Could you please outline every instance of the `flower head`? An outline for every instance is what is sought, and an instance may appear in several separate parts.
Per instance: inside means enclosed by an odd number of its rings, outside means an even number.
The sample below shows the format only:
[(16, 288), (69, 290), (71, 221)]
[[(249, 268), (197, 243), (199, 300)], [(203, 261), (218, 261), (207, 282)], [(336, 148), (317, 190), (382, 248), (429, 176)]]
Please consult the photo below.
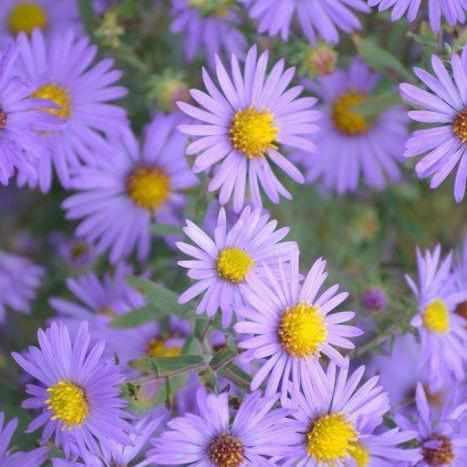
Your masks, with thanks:
[(203, 52), (212, 65), (215, 57), (225, 51), (225, 56), (229, 57), (233, 54), (239, 57), (244, 55), (246, 47), (246, 40), (243, 35), (237, 28), (241, 19), (234, 9), (232, 0), (172, 0), (172, 15), (171, 32), (183, 34), (185, 58), (191, 63), (199, 53)]
[(36, 294), (37, 290), (41, 283), (44, 272), (43, 268), (34, 264), (25, 258), (0, 251), (0, 325), (5, 317), (5, 308), (8, 307), (15, 311), (22, 313), (30, 313), (30, 305)]
[(417, 249), (418, 285), (410, 276), (405, 277), (417, 300), (418, 311), (410, 323), (416, 327), (421, 340), (421, 358), (427, 370), (435, 377), (443, 374), (443, 367), (447, 368), (458, 381), (464, 378), (464, 367), (466, 356), (462, 350), (467, 343), (467, 332), (464, 328), (461, 316), (454, 313), (456, 306), (467, 299), (467, 288), (459, 292), (454, 287), (455, 281), (451, 270), (452, 258), (451, 253), (445, 258), (441, 259), (441, 248), (438, 244), (432, 252), (428, 250), (423, 253)]
[(353, 10), (368, 13), (370, 9), (363, 0), (338, 0), (331, 3), (324, 0), (318, 0), (311, 2), (300, 0), (240, 0), (249, 7), (249, 14), (258, 24), (258, 32), (263, 33), (265, 32), (272, 36), (280, 35), (283, 40), (288, 40), (292, 22), (296, 17), (304, 34), (312, 44), (321, 38), (328, 42), (336, 43), (339, 39), (339, 30), (348, 33), (360, 29), (361, 25), (359, 20)]
[(61, 232), (52, 232), (49, 236), (49, 242), (56, 252), (64, 261), (68, 267), (79, 269), (90, 266), (96, 259), (96, 253), (93, 247), (84, 240), (74, 236), (70, 237)]
[[(388, 181), (397, 181), (400, 176), (399, 164), (407, 135), (407, 121), (404, 110), (399, 107), (390, 107), (376, 117), (370, 118), (359, 112), (357, 107), (364, 103), (379, 81), (379, 76), (370, 70), (366, 64), (356, 58), (346, 70), (340, 69), (329, 75), (320, 77), (316, 85), (309, 82), (309, 86), (321, 96), (323, 101), (322, 110), (324, 116), (320, 121), (320, 150), (314, 155), (302, 150), (293, 154), (294, 159), (302, 162), (307, 170), (307, 181), (312, 182), (320, 180), (326, 189), (335, 191), (340, 194), (357, 190), (361, 178), (370, 188), (383, 189)], [(384, 146), (380, 143), (384, 140)]]
[(467, 405), (462, 397), (462, 390), (458, 387), (451, 388), (450, 397), (446, 400), (441, 409), (435, 411), (430, 408), (427, 396), (421, 383), (416, 388), (416, 399), (417, 413), (414, 421), (400, 415), (396, 419), (401, 427), (416, 432), (416, 438), (420, 445), (420, 454), (422, 458), (416, 465), (421, 467), (444, 466), (461, 467), (467, 464), (467, 454), (466, 439), (464, 430), (467, 414)]
[(178, 298), (181, 303), (185, 303), (202, 294), (204, 294), (197, 308), (197, 313), (205, 313), (212, 318), (220, 307), (223, 315), (223, 323), (226, 327), (231, 321), (233, 310), (237, 311), (243, 302), (243, 294), (247, 281), (256, 275), (263, 275), (265, 266), (274, 266), (279, 259), (289, 261), (297, 248), (295, 242), (281, 242), (290, 229), (282, 228), (276, 230), (277, 222), (270, 219), (268, 214), (262, 214), (260, 209), (246, 207), (233, 226), (228, 228), (225, 209), (220, 209), (213, 239), (191, 221), (187, 221), (184, 233), (196, 244), (195, 246), (182, 242), (177, 243), (177, 248), (194, 259), (181, 261), (179, 265), (188, 269), (188, 276), (197, 281)]
[(34, 187), (38, 185), (42, 191), (48, 191), (51, 185), (52, 175), (52, 166), (54, 166), (61, 182), (66, 188), (70, 184), (70, 171), (84, 162), (93, 162), (98, 158), (111, 157), (103, 135), (117, 135), (128, 127), (125, 110), (111, 103), (126, 94), (126, 89), (117, 84), (122, 72), (114, 70), (112, 59), (105, 59), (95, 63), (98, 48), (91, 45), (86, 37), (77, 37), (71, 30), (64, 35), (45, 37), (40, 30), (35, 30), (30, 38), (23, 34), (18, 41), (20, 53), (20, 77), (32, 90), (32, 97), (49, 100), (51, 105), (42, 109), (43, 113), (56, 117), (61, 123), (60, 130), (42, 133), (43, 144), (47, 143), (50, 149), (48, 153), (37, 161), (38, 178), (23, 176), (19, 178), (19, 183)]
[(46, 460), (48, 452), (48, 448), (44, 447), (33, 450), (29, 452), (15, 452), (13, 453), (8, 450), (11, 440), (18, 424), (17, 419), (14, 419), (7, 423), (6, 422), (4, 413), (0, 411), (0, 467), (36, 467), (42, 465)]
[(126, 404), (119, 396), (119, 386), (123, 381), (122, 375), (111, 361), (103, 358), (105, 347), (103, 341), (92, 345), (87, 323), (82, 323), (73, 339), (65, 325), (53, 323), (46, 331), (38, 330), (39, 347), (32, 347), (23, 355), (13, 352), (13, 357), (22, 368), (37, 380), (34, 384), (27, 385), (26, 390), (30, 397), (22, 404), (26, 408), (40, 410), (40, 414), (30, 423), (28, 430), (34, 431), (43, 426), (42, 442), (46, 442), (53, 435), (55, 442), (67, 455), (73, 454), (85, 456), (90, 452), (97, 452), (100, 446), (105, 449), (112, 441), (124, 444), (128, 442), (128, 426), (124, 409)]
[(148, 256), (151, 248), (151, 224), (154, 219), (159, 223), (177, 225), (180, 221), (180, 211), (184, 205), (185, 199), (183, 191), (197, 185), (197, 180), (188, 165), (185, 156), (186, 138), (175, 130), (180, 118), (178, 114), (166, 115), (158, 114), (146, 130), (144, 143), (141, 151), (133, 135), (128, 132), (121, 139), (113, 141), (112, 145), (114, 152), (113, 157), (96, 161), (81, 168), (71, 182), (71, 186), (79, 192), (66, 199), (63, 205), (67, 211), (67, 218), (82, 220), (76, 231), (78, 236), (85, 238), (90, 244), (95, 244), (99, 254), (109, 250), (110, 260), (114, 263), (128, 256), (136, 249), (138, 258), (142, 260)]
[(408, 83), (401, 83), (400, 88), (402, 97), (419, 110), (410, 111), (408, 115), (412, 120), (424, 124), (429, 124), (429, 127), (414, 131), (406, 145), (405, 156), (409, 158), (422, 156), (415, 168), (418, 178), (431, 178), (430, 188), (436, 188), (457, 168), (454, 184), (454, 197), (458, 203), (465, 197), (467, 179), (467, 95), (465, 83), (467, 79), (467, 47), (463, 49), (462, 56), (454, 53), (450, 60), (450, 72), (439, 57), (433, 55), (431, 61), (434, 75), (420, 68), (415, 68), (414, 72), (428, 89), (424, 89)]
[(236, 56), (232, 55), (230, 76), (220, 61), (216, 61), (216, 73), (220, 89), (212, 80), (207, 71), (203, 70), (203, 80), (208, 93), (192, 89), (191, 94), (200, 107), (180, 102), (179, 107), (187, 114), (195, 119), (194, 123), (180, 126), (181, 131), (196, 138), (187, 148), (187, 154), (196, 156), (194, 172), (203, 172), (214, 168), (214, 175), (209, 184), (209, 191), (219, 191), (220, 204), (226, 204), (232, 197), (235, 211), (240, 211), (245, 203), (245, 192), (248, 184), (253, 204), (261, 207), (260, 184), (271, 201), (278, 204), (280, 195), (290, 198), (290, 194), (271, 170), (270, 161), (276, 165), (296, 182), (303, 183), (303, 177), (296, 167), (283, 155), (283, 146), (313, 151), (315, 146), (309, 138), (317, 129), (315, 122), (320, 114), (311, 110), (316, 100), (310, 97), (298, 97), (303, 87), (297, 86), (287, 89), (293, 77), (294, 69), (284, 70), (284, 60), (279, 61), (267, 75), (268, 52), (264, 52), (258, 59), (256, 47), (252, 47), (248, 52), (245, 64), (242, 71)]
[(245, 465), (270, 465), (268, 461), (271, 457), (282, 458), (294, 437), (289, 430), (288, 410), (273, 408), (277, 400), (277, 397), (264, 397), (257, 391), (246, 396), (235, 414), (230, 414), (228, 394), (224, 393), (219, 395), (207, 394), (204, 388), (197, 391), (197, 414), (189, 413), (168, 422), (168, 429), (154, 441), (154, 447), (147, 455), (148, 462), (167, 465), (207, 465), (215, 467), (239, 467)]
[(462, 0), (429, 0), (426, 2), (421, 2), (418, 0), (396, 0), (389, 2), (382, 0), (367, 0), (370, 7), (378, 6), (378, 11), (385, 11), (391, 9), (391, 21), (397, 21), (404, 16), (409, 22), (414, 22), (420, 13), (428, 13), (431, 29), (435, 32), (439, 32), (441, 28), (441, 22), (444, 18), (451, 27), (457, 24), (464, 24), (466, 17), (465, 11), (467, 7)]
[(313, 379), (320, 372), (320, 360), (323, 355), (340, 365), (345, 365), (345, 359), (336, 348), (352, 349), (355, 345), (348, 339), (363, 334), (358, 328), (342, 324), (354, 318), (354, 312), (329, 313), (347, 298), (348, 294), (344, 292), (338, 293), (339, 285), (334, 285), (320, 294), (319, 291), (327, 277), (325, 260), (319, 259), (315, 262), (302, 282), (298, 267), (298, 255), (287, 267), (280, 263), (275, 274), (266, 269), (266, 280), (251, 280), (244, 295), (247, 305), (239, 310), (240, 321), (235, 324), (236, 333), (247, 335), (239, 342), (239, 347), (247, 350), (246, 354), (249, 359), (261, 360), (262, 366), (256, 373), (250, 385), (253, 391), (266, 381), (266, 394), (274, 394), (280, 389), (283, 399), (293, 388), (300, 388), (304, 382), (304, 375), (309, 374)]
[(71, 27), (78, 30), (80, 26), (78, 7), (76, 0), (56, 1), (58, 0), (3, 0), (0, 12), (0, 41), (3, 36), (15, 36), (21, 33), (30, 35), (36, 29), (48, 34), (55, 34), (62, 33)]
[(371, 378), (365, 383), (360, 385), (365, 370), (363, 366), (350, 374), (348, 363), (338, 370), (334, 363), (330, 363), (325, 373), (320, 367), (313, 382), (308, 376), (304, 381), (303, 392), (295, 390), (291, 400), (287, 402), (286, 406), (294, 409), (292, 413), (296, 421), (294, 427), (297, 433), (297, 441), (294, 451), (288, 456), (284, 466), (306, 465), (312, 467), (333, 467), (337, 465), (347, 467), (377, 465), (395, 465), (383, 461), (417, 460), (417, 452), (413, 450), (405, 451), (397, 445), (414, 438), (414, 433), (400, 432), (397, 428), (388, 432), (377, 434), (374, 429), (382, 425), (382, 416), (390, 410), (387, 396), (378, 382), (378, 377)]

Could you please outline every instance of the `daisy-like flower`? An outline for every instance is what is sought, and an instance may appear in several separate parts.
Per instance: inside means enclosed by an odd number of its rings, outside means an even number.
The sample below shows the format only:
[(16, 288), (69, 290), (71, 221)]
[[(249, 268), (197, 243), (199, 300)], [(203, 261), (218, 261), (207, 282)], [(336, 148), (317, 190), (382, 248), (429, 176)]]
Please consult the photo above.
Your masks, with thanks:
[(233, 9), (234, 4), (233, 0), (218, 0), (214, 1), (208, 0), (172, 0), (172, 15), (171, 32), (183, 34), (185, 58), (191, 63), (201, 51), (207, 56), (210, 64), (214, 64), (214, 57), (225, 51), (225, 56), (229, 57), (233, 54), (239, 57), (244, 55), (247, 43), (243, 35), (237, 28), (240, 22), (239, 16)]
[(23, 407), (38, 410), (42, 413), (30, 423), (28, 430), (32, 432), (43, 426), (42, 440), (44, 444), (53, 436), (57, 446), (63, 450), (67, 456), (79, 454), (83, 456), (90, 452), (108, 448), (112, 442), (127, 443), (129, 426), (125, 419), (125, 401), (119, 398), (119, 385), (123, 383), (123, 378), (115, 365), (109, 360), (102, 359), (105, 348), (105, 343), (91, 344), (87, 323), (81, 325), (75, 337), (71, 338), (68, 329), (62, 324), (53, 324), (46, 331), (38, 330), (39, 347), (32, 347), (23, 355), (16, 353), (12, 354), (19, 366), (38, 381), (33, 384), (27, 385), (26, 390), (30, 397), (24, 401)]
[(197, 179), (186, 162), (185, 153), (187, 139), (176, 130), (181, 118), (178, 114), (165, 115), (159, 114), (147, 128), (144, 144), (141, 151), (133, 135), (128, 132), (118, 141), (113, 142), (114, 153), (111, 157), (97, 160), (93, 165), (88, 165), (81, 168), (71, 182), (71, 186), (80, 192), (66, 199), (63, 205), (67, 212), (67, 218), (71, 220), (83, 219), (75, 233), (97, 247), (98, 254), (110, 250), (110, 260), (114, 263), (128, 256), (136, 249), (139, 260), (145, 259), (149, 255), (151, 244), (151, 224), (155, 221), (159, 223), (176, 225), (180, 223), (180, 211), (186, 201), (182, 192), (196, 185)]
[(77, 167), (83, 162), (92, 162), (96, 160), (96, 155), (104, 158), (111, 157), (103, 135), (115, 135), (127, 128), (128, 124), (125, 110), (111, 103), (126, 94), (126, 89), (117, 84), (122, 72), (113, 69), (113, 60), (105, 59), (95, 63), (98, 48), (90, 44), (86, 37), (79, 38), (71, 31), (59, 36), (50, 36), (46, 38), (40, 30), (35, 30), (30, 38), (22, 33), (18, 41), (21, 59), (19, 60), (20, 76), (33, 90), (32, 96), (52, 102), (43, 111), (58, 118), (62, 124), (60, 130), (42, 133), (43, 144), (47, 143), (50, 149), (47, 155), (39, 159), (37, 163), (38, 179), (25, 176), (18, 179), (20, 185), (27, 184), (32, 187), (39, 185), (42, 191), (48, 191), (51, 185), (52, 173), (53, 165), (63, 186), (68, 187), (71, 169)]
[(326, 372), (320, 367), (316, 373), (316, 377), (312, 382), (308, 373), (303, 381), (302, 392), (295, 388), (291, 400), (286, 401), (285, 406), (293, 408), (292, 415), (296, 421), (297, 442), (294, 451), (288, 456), (284, 466), (332, 467), (337, 466), (347, 467), (375, 465), (382, 465), (373, 462), (373, 457), (399, 461), (402, 456), (396, 446), (400, 443), (396, 436), (388, 436), (387, 443), (381, 442), (378, 449), (370, 450), (378, 444), (367, 435), (381, 424), (383, 416), (390, 408), (387, 396), (378, 382), (378, 377), (373, 377), (360, 386), (365, 370), (364, 366), (359, 367), (354, 373), (349, 374), (349, 363), (347, 359), (345, 364), (339, 371), (334, 363), (330, 363)]
[(290, 198), (290, 194), (273, 173), (270, 162), (275, 164), (296, 182), (303, 183), (304, 179), (299, 170), (282, 154), (283, 146), (312, 151), (316, 148), (309, 138), (317, 129), (315, 122), (319, 116), (318, 112), (311, 110), (317, 99), (309, 97), (298, 98), (303, 86), (297, 86), (287, 89), (294, 75), (294, 69), (284, 70), (284, 60), (279, 61), (267, 75), (268, 52), (264, 52), (258, 59), (256, 47), (252, 47), (248, 52), (243, 72), (235, 55), (231, 58), (231, 77), (218, 59), (216, 63), (216, 73), (220, 89), (213, 82), (207, 71), (203, 69), (203, 79), (207, 93), (193, 89), (190, 94), (202, 109), (181, 101), (178, 106), (196, 122), (180, 126), (181, 131), (196, 138), (187, 148), (187, 154), (196, 156), (194, 172), (203, 172), (214, 168), (214, 175), (209, 184), (209, 191), (220, 191), (219, 198), (221, 204), (226, 204), (232, 197), (235, 211), (243, 208), (247, 184), (254, 205), (261, 207), (260, 184), (271, 201), (278, 204), (280, 195)]
[(168, 430), (154, 441), (154, 449), (148, 452), (147, 461), (156, 465), (178, 465), (224, 467), (246, 467), (275, 465), (269, 460), (271, 457), (280, 458), (284, 456), (294, 438), (294, 434), (289, 430), (288, 409), (273, 409), (278, 397), (262, 397), (259, 392), (248, 394), (244, 399), (235, 415), (231, 414), (227, 392), (219, 395), (207, 394), (203, 388), (197, 391), (197, 406), (198, 414), (189, 413), (168, 422)]
[(402, 416), (397, 416), (397, 421), (400, 426), (408, 430), (414, 430), (417, 435), (417, 440), (420, 444), (420, 451), (422, 458), (416, 465), (420, 467), (444, 466), (455, 467), (464, 467), (467, 463), (467, 436), (465, 432), (465, 425), (467, 418), (467, 404), (464, 399), (459, 404), (460, 394), (459, 388), (451, 388), (449, 400), (443, 405), (442, 410), (432, 411), (423, 387), (420, 383), (416, 391), (416, 403), (418, 412), (414, 422)]
[(21, 33), (31, 34), (36, 29), (41, 30), (45, 33), (59, 34), (64, 32), (71, 27), (78, 29), (80, 25), (79, 14), (76, 0), (3, 0), (0, 12), (0, 41), (3, 36), (15, 36)]
[[(315, 155), (300, 151), (293, 155), (295, 160), (300, 160), (307, 169), (307, 181), (313, 182), (319, 179), (326, 189), (335, 191), (340, 194), (356, 190), (361, 179), (370, 187), (382, 190), (388, 181), (397, 181), (400, 176), (399, 164), (407, 136), (407, 120), (405, 112), (401, 107), (390, 107), (375, 118), (370, 119), (359, 113), (354, 107), (365, 103), (368, 96), (376, 86), (380, 78), (358, 59), (355, 59), (347, 70), (337, 70), (332, 74), (319, 78), (317, 85), (310, 85), (322, 98), (323, 104), (321, 109), (324, 115), (320, 122), (320, 150)], [(383, 139), (385, 144), (380, 144)]]
[(419, 110), (411, 110), (408, 114), (411, 119), (422, 124), (429, 124), (430, 128), (425, 128), (414, 131), (406, 143), (405, 157), (409, 158), (423, 156), (415, 167), (417, 175), (420, 179), (431, 178), (430, 188), (436, 188), (457, 168), (454, 185), (454, 196), (457, 202), (461, 201), (465, 196), (467, 176), (467, 48), (464, 48), (461, 56), (453, 53), (450, 62), (451, 73), (436, 55), (432, 55), (432, 66), (434, 75), (420, 68), (414, 68), (414, 72), (428, 89), (424, 89), (408, 83), (401, 83), (400, 88), (402, 97)]
[(187, 220), (187, 224), (183, 231), (196, 245), (181, 242), (177, 243), (177, 248), (194, 259), (179, 261), (179, 265), (188, 269), (188, 276), (197, 281), (179, 297), (179, 303), (186, 303), (203, 293), (202, 298), (196, 309), (197, 313), (205, 313), (210, 317), (214, 316), (219, 309), (223, 312), (223, 326), (229, 326), (233, 311), (238, 309), (243, 303), (243, 293), (247, 281), (256, 275), (263, 276), (265, 265), (274, 266), (280, 258), (284, 261), (290, 260), (298, 248), (295, 242), (281, 242), (290, 230), (284, 227), (276, 230), (277, 221), (271, 220), (267, 214), (262, 214), (260, 209), (253, 210), (247, 206), (232, 227), (228, 228), (225, 209), (220, 209), (213, 239), (191, 221)]
[(467, 5), (464, 0), (427, 0), (423, 2), (419, 0), (393, 0), (389, 1), (383, 0), (367, 0), (370, 7), (378, 6), (379, 12), (391, 9), (391, 21), (397, 21), (404, 16), (410, 22), (415, 21), (421, 9), (422, 13), (428, 12), (430, 27), (435, 32), (439, 32), (441, 27), (441, 22), (444, 18), (451, 27), (457, 24), (465, 24)]
[(17, 426), (17, 419), (14, 419), (7, 423), (6, 422), (3, 412), (0, 412), (0, 467), (36, 467), (42, 465), (46, 460), (48, 452), (48, 448), (40, 448), (27, 452), (15, 452), (13, 453), (8, 450), (10, 443)]
[(363, 331), (353, 326), (342, 324), (352, 319), (355, 314), (349, 311), (330, 313), (347, 298), (348, 294), (344, 292), (338, 293), (339, 285), (334, 285), (320, 294), (319, 291), (327, 277), (325, 270), (326, 264), (323, 259), (318, 259), (311, 267), (302, 284), (298, 266), (298, 253), (287, 269), (280, 262), (275, 275), (267, 268), (266, 273), (267, 281), (257, 278), (250, 281), (249, 286), (244, 295), (248, 306), (239, 309), (240, 320), (234, 327), (237, 333), (247, 335), (239, 342), (239, 347), (247, 350), (246, 355), (250, 360), (261, 360), (262, 365), (252, 380), (251, 389), (255, 390), (266, 380), (266, 394), (273, 394), (280, 390), (283, 398), (294, 388), (301, 388), (306, 374), (316, 379), (321, 371), (320, 357), (324, 355), (339, 365), (345, 365), (346, 361), (336, 348), (353, 349), (355, 345), (348, 339), (361, 335)]
[(61, 232), (52, 232), (49, 236), (49, 242), (56, 252), (59, 257), (61, 257), (67, 266), (76, 269), (85, 268), (92, 265), (92, 263), (96, 260), (97, 254), (92, 246), (82, 239), (74, 236), (68, 236)]
[(240, 0), (249, 7), (249, 14), (258, 23), (258, 32), (267, 33), (271, 36), (280, 35), (283, 40), (287, 40), (290, 32), (292, 21), (296, 18), (300, 24), (302, 31), (311, 43), (316, 43), (319, 38), (329, 42), (336, 43), (339, 39), (339, 30), (348, 33), (360, 29), (361, 24), (354, 11), (367, 13), (371, 10), (363, 0), (335, 0), (331, 1), (323, 0), (308, 1), (298, 0)]
[(455, 280), (451, 271), (452, 255), (450, 254), (445, 258), (441, 259), (441, 248), (438, 244), (432, 252), (428, 250), (423, 253), (417, 248), (418, 284), (406, 274), (407, 283), (416, 297), (418, 310), (411, 323), (418, 331), (421, 342), (421, 351), (418, 359), (426, 366), (426, 370), (434, 377), (443, 374), (443, 367), (447, 369), (456, 379), (460, 380), (464, 378), (464, 363), (467, 357), (464, 351), (467, 341), (467, 331), (464, 327), (462, 317), (454, 313), (456, 306), (467, 299), (467, 290), (457, 291), (454, 286)]
[(59, 123), (56, 119), (40, 110), (45, 108), (46, 104), (42, 100), (31, 98), (32, 88), (23, 83), (17, 76), (18, 48), (11, 42), (0, 51), (0, 183), (7, 185), (10, 178), (18, 171), (34, 180), (38, 176), (34, 164), (43, 157), (47, 157), (47, 151), (43, 139), (40, 135), (41, 132), (52, 131), (58, 131)]
[(37, 290), (40, 286), (44, 271), (41, 267), (36, 265), (25, 258), (0, 251), (0, 324), (5, 320), (6, 306), (17, 312), (29, 314), (31, 309), (30, 306), (33, 299), (35, 298)]
[(421, 351), (421, 346), (415, 336), (411, 334), (396, 337), (391, 345), (391, 351), (374, 357), (369, 364), (370, 372), (379, 374), (381, 384), (388, 394), (392, 407), (411, 407), (414, 401), (417, 384), (422, 383), (431, 405), (437, 407), (442, 403), (452, 386), (453, 380), (444, 367), (440, 367), (440, 373), (435, 376), (426, 373), (424, 362), (420, 359)]

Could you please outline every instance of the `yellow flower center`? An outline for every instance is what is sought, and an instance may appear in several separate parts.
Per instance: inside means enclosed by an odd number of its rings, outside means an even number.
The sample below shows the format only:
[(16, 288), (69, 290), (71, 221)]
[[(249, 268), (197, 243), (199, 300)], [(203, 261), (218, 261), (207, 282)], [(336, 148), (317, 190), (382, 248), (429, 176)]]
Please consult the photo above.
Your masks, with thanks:
[(368, 451), (360, 442), (356, 442), (350, 449), (350, 454), (353, 458), (355, 460), (357, 467), (368, 467), (370, 460), (370, 456)]
[(275, 124), (272, 114), (268, 111), (259, 111), (253, 108), (247, 108), (236, 113), (232, 121), (229, 133), (232, 146), (238, 151), (244, 154), (247, 158), (252, 159), (262, 157), (268, 149), (276, 147), (274, 143), (278, 135), (278, 129)]
[(171, 181), (169, 176), (162, 170), (158, 168), (140, 167), (132, 172), (128, 179), (127, 186), (128, 194), (135, 204), (147, 210), (155, 210), (159, 208), (168, 200), (171, 189)]
[(344, 416), (339, 413), (333, 413), (323, 416), (314, 421), (307, 435), (307, 453), (319, 462), (327, 462), (334, 467), (335, 462), (349, 455), (357, 439), (357, 434), (352, 424), (346, 420)]
[(71, 115), (71, 97), (66, 89), (59, 85), (50, 83), (42, 86), (33, 93), (33, 97), (48, 100), (54, 103), (56, 106), (44, 108), (43, 110), (62, 119), (68, 119)]
[(236, 438), (229, 434), (221, 434), (211, 442), (208, 448), (208, 456), (210, 461), (217, 467), (239, 467), (244, 462), (244, 448), (241, 442)]
[(254, 265), (254, 261), (249, 254), (242, 249), (235, 247), (225, 248), (219, 253), (217, 260), (217, 274), (223, 279), (235, 283), (239, 283), (244, 281), (248, 273)]
[(355, 106), (361, 104), (366, 100), (366, 96), (353, 91), (351, 91), (339, 97), (334, 103), (331, 115), (333, 121), (336, 129), (342, 133), (349, 136), (354, 136), (366, 133), (369, 129), (369, 123), (364, 116), (353, 110)]
[(441, 299), (436, 299), (429, 304), (425, 309), (422, 316), (423, 323), (425, 327), (430, 331), (434, 333), (443, 334), (448, 332), (450, 325), (449, 312), (446, 304)]
[(319, 346), (326, 341), (328, 333), (326, 324), (324, 319), (320, 313), (318, 308), (302, 303), (287, 309), (283, 315), (280, 324), (278, 332), (281, 343), (284, 349), (291, 355), (295, 357), (306, 357), (311, 355), (317, 353)]
[(465, 109), (458, 113), (454, 119), (452, 128), (454, 133), (459, 139), (463, 144), (467, 143), (467, 109)]
[(146, 352), (148, 356), (157, 358), (160, 357), (176, 357), (181, 355), (182, 348), (175, 346), (171, 347), (167, 346), (164, 340), (158, 339), (152, 339), (149, 343), (147, 347)]
[(430, 440), (431, 441), (437, 441), (441, 444), (436, 448), (422, 448), (423, 456), (428, 465), (435, 466), (450, 466), (455, 457), (450, 439), (443, 435), (438, 435), (434, 434)]
[(39, 5), (33, 2), (26, 2), (18, 4), (12, 8), (8, 16), (8, 28), (12, 34), (18, 34), (22, 32), (29, 34), (31, 34), (34, 29), (45, 29), (47, 25), (47, 13), (45, 9)]
[(89, 407), (84, 390), (74, 383), (64, 380), (46, 389), (50, 396), (46, 403), (51, 412), (53, 413), (52, 420), (59, 420), (64, 424), (66, 428), (70, 429), (83, 424), (89, 414)]

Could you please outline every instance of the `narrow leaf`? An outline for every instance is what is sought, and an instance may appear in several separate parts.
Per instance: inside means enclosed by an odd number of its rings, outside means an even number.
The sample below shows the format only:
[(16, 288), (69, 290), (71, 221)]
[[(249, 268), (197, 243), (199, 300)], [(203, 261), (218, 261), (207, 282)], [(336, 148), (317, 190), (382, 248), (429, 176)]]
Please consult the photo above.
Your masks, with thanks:
[(168, 377), (183, 374), (189, 371), (194, 370), (198, 371), (205, 368), (206, 364), (203, 357), (195, 355), (184, 355), (179, 357), (162, 357), (156, 358), (152, 357), (148, 357), (131, 362), (131, 366), (147, 374), (154, 374), (157, 378)]
[(210, 365), (213, 370), (217, 371), (223, 368), (232, 362), (234, 358), (238, 355), (237, 349), (228, 346), (224, 346), (215, 352), (211, 361), (210, 360)]
[(241, 388), (249, 390), (250, 386), (251, 380), (250, 376), (238, 367), (232, 363), (231, 363), (220, 369), (219, 373), (228, 379)]

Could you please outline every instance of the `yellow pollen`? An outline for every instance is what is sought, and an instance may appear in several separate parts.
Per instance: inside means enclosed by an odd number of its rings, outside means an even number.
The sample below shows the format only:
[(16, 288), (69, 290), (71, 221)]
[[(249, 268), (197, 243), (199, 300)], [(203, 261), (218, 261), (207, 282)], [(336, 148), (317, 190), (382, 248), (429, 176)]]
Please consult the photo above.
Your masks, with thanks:
[(208, 448), (208, 456), (210, 461), (217, 467), (239, 467), (244, 462), (244, 448), (241, 442), (236, 438), (229, 434), (221, 434), (211, 442)]
[(169, 176), (162, 170), (158, 168), (143, 167), (139, 167), (132, 172), (128, 179), (127, 186), (128, 194), (135, 204), (147, 210), (155, 210), (159, 208), (168, 200), (171, 190), (171, 181)]
[(467, 108), (457, 114), (453, 122), (452, 128), (454, 133), (459, 139), (463, 144), (467, 143)]
[(437, 441), (441, 444), (436, 448), (423, 448), (423, 457), (427, 464), (433, 466), (450, 466), (455, 457), (450, 439), (443, 435), (438, 435), (436, 434), (431, 437), (430, 441)]
[(242, 249), (235, 247), (225, 248), (219, 253), (217, 260), (217, 272), (220, 277), (225, 280), (236, 284), (244, 281), (248, 273), (254, 265), (254, 261), (249, 254)]
[(47, 25), (47, 14), (45, 9), (39, 5), (33, 2), (26, 2), (18, 4), (12, 8), (8, 16), (8, 28), (12, 34), (18, 34), (22, 32), (30, 35), (34, 29), (45, 29)]
[(448, 332), (450, 325), (449, 312), (446, 304), (441, 299), (436, 299), (431, 302), (424, 310), (422, 318), (424, 326), (430, 331), (434, 333), (443, 334)]
[(339, 97), (334, 103), (332, 110), (331, 117), (337, 130), (345, 135), (352, 136), (360, 135), (366, 133), (369, 129), (370, 125), (366, 118), (352, 109), (366, 100), (366, 96), (353, 91), (351, 91)]
[(231, 142), (233, 147), (238, 151), (242, 153), (249, 159), (259, 158), (264, 156), (267, 150), (276, 147), (275, 143), (278, 135), (278, 129), (275, 124), (272, 114), (268, 111), (259, 111), (253, 108), (247, 108), (237, 112), (232, 120), (229, 132)]
[(167, 346), (164, 340), (158, 339), (152, 339), (149, 343), (146, 349), (146, 352), (148, 356), (157, 358), (162, 357), (176, 357), (181, 355), (181, 348), (176, 346), (171, 347)]
[(318, 308), (302, 303), (287, 309), (282, 316), (278, 332), (279, 338), (284, 349), (291, 355), (295, 357), (307, 357), (318, 352), (319, 346), (326, 341), (328, 333), (326, 324), (324, 319), (320, 313)]
[(49, 396), (46, 403), (53, 415), (51, 420), (59, 420), (64, 424), (66, 428), (70, 429), (83, 424), (89, 414), (89, 407), (84, 390), (74, 383), (63, 380), (47, 389)]
[(322, 416), (313, 422), (307, 435), (307, 450), (308, 454), (318, 461), (323, 463), (327, 462), (335, 466), (335, 462), (351, 454), (354, 445), (357, 440), (357, 434), (352, 424), (346, 420), (344, 416), (339, 413), (332, 413)]
[(43, 110), (62, 119), (68, 119), (71, 115), (71, 99), (68, 91), (59, 85), (50, 83), (42, 86), (35, 91), (32, 96), (36, 98), (47, 100), (51, 101), (55, 105), (51, 107), (47, 107), (41, 110)]
[(350, 454), (356, 462), (356, 467), (368, 467), (370, 460), (370, 456), (368, 451), (360, 442), (356, 442), (350, 449)]

